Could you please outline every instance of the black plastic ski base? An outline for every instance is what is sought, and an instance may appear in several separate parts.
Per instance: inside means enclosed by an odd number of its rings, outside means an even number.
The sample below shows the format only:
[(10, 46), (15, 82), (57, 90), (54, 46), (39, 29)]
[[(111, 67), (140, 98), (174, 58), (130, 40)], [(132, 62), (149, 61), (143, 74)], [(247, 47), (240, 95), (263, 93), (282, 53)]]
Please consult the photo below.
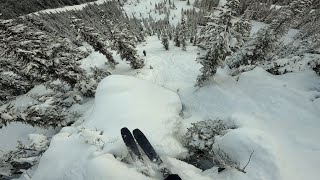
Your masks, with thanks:
[(135, 129), (134, 131), (133, 129), (133, 135), (139, 145), (150, 160), (152, 162), (158, 165), (164, 177), (164, 178), (169, 177), (167, 176), (171, 174), (170, 170), (164, 167), (161, 166), (163, 166), (163, 162), (159, 155), (158, 155), (149, 141), (146, 137), (139, 129)]
[(145, 153), (150, 160), (151, 161), (159, 165), (163, 163), (163, 162), (159, 156), (156, 152), (151, 144), (144, 134), (138, 129), (134, 129), (136, 130), (133, 130), (133, 135), (136, 140), (137, 141), (139, 145)]
[(130, 155), (134, 161), (141, 160), (142, 160), (142, 156), (137, 145), (135, 140), (133, 136), (128, 128), (125, 127), (121, 129), (121, 135), (124, 142), (128, 149)]

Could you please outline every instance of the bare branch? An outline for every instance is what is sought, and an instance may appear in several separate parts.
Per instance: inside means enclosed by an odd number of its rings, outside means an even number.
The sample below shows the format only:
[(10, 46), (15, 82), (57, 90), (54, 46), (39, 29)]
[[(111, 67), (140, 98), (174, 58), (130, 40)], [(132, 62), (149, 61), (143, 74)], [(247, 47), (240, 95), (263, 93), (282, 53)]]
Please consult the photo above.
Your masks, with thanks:
[(243, 168), (241, 171), (241, 172), (246, 173), (245, 170), (245, 169), (248, 165), (249, 164), (251, 159), (254, 152), (254, 149), (250, 155), (249, 159), (247, 163)]

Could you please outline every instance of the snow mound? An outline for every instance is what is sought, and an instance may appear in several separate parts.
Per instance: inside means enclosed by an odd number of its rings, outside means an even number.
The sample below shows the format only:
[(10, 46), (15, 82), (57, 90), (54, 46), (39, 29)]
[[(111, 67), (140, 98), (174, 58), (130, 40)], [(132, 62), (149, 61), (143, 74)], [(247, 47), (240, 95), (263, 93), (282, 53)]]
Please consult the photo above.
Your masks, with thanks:
[(82, 124), (76, 127), (67, 127), (62, 129), (60, 133), (53, 138), (49, 148), (44, 154), (36, 171), (33, 177), (34, 180), (53, 179), (74, 179), (78, 180), (85, 179), (148, 179), (133, 167), (121, 162), (112, 155), (125, 156), (127, 152), (126, 148), (121, 138), (120, 131), (121, 127), (127, 127), (132, 130), (137, 127), (144, 132), (159, 153), (174, 156), (185, 150), (175, 138), (175, 134), (179, 129), (181, 119), (179, 116), (182, 106), (178, 95), (172, 91), (163, 88), (149, 82), (132, 77), (117, 75), (112, 75), (104, 79), (98, 86), (94, 105), (91, 112)]
[[(247, 168), (247, 179), (315, 179), (316, 174), (319, 170), (318, 163), (320, 159), (319, 152), (320, 147), (318, 142), (320, 122), (319, 121), (320, 114), (319, 107), (319, 90), (320, 80), (314, 71), (307, 71), (287, 74), (279, 76), (273, 75), (258, 67), (253, 70), (248, 72), (242, 73), (239, 77), (235, 78), (225, 75), (219, 71), (215, 77), (208, 85), (196, 91), (188, 89), (184, 89), (180, 91), (180, 98), (192, 115), (187, 121), (194, 122), (205, 119), (228, 119), (234, 121), (240, 128), (225, 135), (224, 139), (219, 146), (229, 154), (240, 161), (241, 167), (245, 165), (246, 161), (253, 149), (255, 151), (252, 160)], [(223, 146), (225, 138), (228, 138), (227, 146)], [(246, 128), (246, 132), (242, 131), (237, 133), (242, 128)], [(300, 171), (305, 173), (291, 173)], [(241, 180), (240, 176), (233, 176)]]
[[(240, 168), (243, 168), (247, 163), (252, 152), (252, 158), (249, 163), (245, 170), (248, 173), (240, 175), (242, 173), (235, 171), (229, 171), (230, 174), (234, 174), (235, 179), (271, 179), (275, 180), (277, 179), (281, 179), (280, 170), (281, 169), (277, 163), (277, 159), (276, 155), (275, 144), (273, 144), (271, 138), (267, 134), (262, 131), (249, 128), (239, 128), (229, 132), (224, 136), (219, 139), (216, 145), (216, 148), (220, 148), (224, 150), (233, 160), (239, 162)], [(221, 175), (225, 176), (227, 173)]]

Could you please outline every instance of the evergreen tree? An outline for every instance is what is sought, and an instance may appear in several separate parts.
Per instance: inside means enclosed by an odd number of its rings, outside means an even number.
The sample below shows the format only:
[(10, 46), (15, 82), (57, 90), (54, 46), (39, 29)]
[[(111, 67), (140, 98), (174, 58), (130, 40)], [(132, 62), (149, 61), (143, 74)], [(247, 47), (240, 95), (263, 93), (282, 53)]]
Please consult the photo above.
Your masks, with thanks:
[(93, 29), (91, 28), (85, 27), (85, 26), (81, 19), (75, 18), (77, 17), (72, 17), (72, 24), (73, 28), (75, 28), (79, 34), (79, 38), (83, 39), (83, 41), (84, 41), (91, 45), (95, 51), (97, 51), (104, 55), (107, 59), (110, 66), (110, 67), (114, 69), (117, 63), (114, 59), (112, 55), (112, 53), (107, 50), (107, 47), (103, 42), (99, 34), (95, 33)]
[(169, 42), (168, 37), (166, 33), (163, 33), (162, 39), (162, 43), (165, 49), (165, 50), (169, 50)]
[(280, 38), (285, 34), (286, 34), (289, 29), (290, 25), (291, 25), (290, 23), (292, 19), (293, 14), (291, 10), (290, 9), (282, 8), (281, 9), (276, 18), (271, 22), (269, 30), (273, 31), (274, 34)]
[(182, 50), (186, 51), (186, 47), (187, 37), (188, 28), (186, 24), (186, 21), (183, 19), (182, 18), (181, 25), (179, 34), (179, 38), (181, 39), (180, 41), (182, 45)]
[(218, 67), (222, 65), (227, 55), (230, 51), (228, 49), (226, 42), (227, 35), (226, 33), (222, 33), (214, 37), (210, 43), (211, 47), (210, 48), (206, 48), (205, 53), (201, 55), (197, 58), (197, 62), (201, 64), (202, 68), (200, 69), (201, 73), (202, 74), (197, 77), (197, 81), (196, 86), (200, 87), (204, 86), (205, 82), (209, 80), (209, 78), (213, 76), (216, 72)]
[(271, 62), (275, 57), (276, 53), (276, 46), (280, 50), (281, 44), (279, 41), (283, 35), (287, 33), (289, 29), (293, 14), (291, 10), (284, 7), (279, 10), (276, 17), (272, 21), (269, 27), (259, 30), (255, 37), (250, 38), (249, 42), (246, 43), (240, 50), (230, 57), (228, 58), (226, 62), (233, 71), (234, 75), (242, 71), (246, 71), (258, 65), (263, 66), (270, 66)]
[(292, 22), (294, 27), (295, 26), (296, 26), (303, 22), (300, 21), (304, 18), (302, 17), (306, 16), (309, 13), (312, 8), (312, 1), (310, 0), (293, 0), (289, 5), (289, 7), (288, 7), (291, 11), (294, 17), (293, 19), (294, 21)]
[(199, 9), (203, 9), (210, 12), (211, 10), (212, 12), (213, 8), (218, 6), (219, 2), (219, 0), (196, 0), (193, 5), (196, 7), (201, 8)]
[[(2, 68), (6, 74), (1, 74), (2, 78), (0, 78), (3, 89), (7, 89), (7, 92), (11, 93), (12, 97), (23, 94), (31, 88), (38, 84), (53, 80), (58, 78), (68, 83), (73, 87), (84, 75), (82, 70), (80, 69), (78, 60), (79, 60), (89, 55), (77, 49), (73, 49), (67, 40), (57, 37), (53, 37), (39, 30), (24, 25), (25, 19), (21, 18), (20, 19), (14, 20), (0, 21), (0, 28), (3, 33), (1, 43), (5, 44), (3, 51), (4, 53), (0, 56)], [(6, 94), (2, 95), (1, 99), (7, 99)], [(7, 78), (14, 80), (9, 82)], [(21, 83), (16, 81), (24, 81)]]
[(180, 32), (179, 34), (180, 30), (180, 26), (178, 25), (176, 28), (174, 36), (174, 40), (175, 46), (180, 47), (181, 42), (180, 41)]
[(136, 38), (132, 35), (131, 34), (128, 28), (125, 24), (120, 23), (116, 25), (111, 21), (105, 19), (106, 23), (110, 25), (109, 27), (110, 39), (113, 46), (117, 51), (120, 55), (121, 58), (126, 60), (130, 65), (133, 69), (138, 69), (143, 67), (144, 65), (144, 60), (138, 56), (137, 52), (135, 48)]
[(206, 81), (216, 73), (218, 67), (222, 65), (226, 57), (232, 53), (229, 43), (231, 35), (232, 24), (231, 19), (232, 21), (232, 13), (229, 4), (228, 4), (220, 9), (220, 14), (217, 16), (211, 16), (208, 23), (205, 27), (201, 29), (198, 46), (204, 53), (199, 55), (196, 61), (202, 65), (203, 67), (200, 69), (201, 73), (197, 78), (196, 86), (202, 87)]
[[(268, 1), (262, 3), (258, 1), (249, 1), (247, 5), (246, 3), (247, 8), (246, 8), (244, 13), (247, 18), (259, 21), (264, 21), (273, 10), (277, 10), (272, 8), (271, 7), (272, 3)], [(272, 15), (271, 18), (273, 18)], [(241, 2), (240, 5), (241, 7)]]
[(226, 60), (226, 64), (231, 68), (235, 70), (241, 66), (245, 66), (252, 67), (256, 66), (259, 63), (263, 63), (269, 61), (273, 54), (272, 53), (275, 49), (277, 40), (278, 40), (276, 35), (269, 29), (268, 28), (264, 28), (264, 29), (259, 30), (255, 37), (253, 37), (238, 51), (229, 58)]
[[(212, 76), (216, 73), (218, 67), (223, 65), (226, 57), (230, 55), (241, 46), (246, 39), (249, 34), (251, 27), (247, 20), (242, 20), (238, 20), (232, 15), (236, 13), (232, 10), (233, 1), (228, 1), (224, 7), (218, 9), (220, 12), (218, 16), (210, 16), (207, 25), (201, 29), (199, 38), (198, 39), (198, 46), (204, 53), (199, 56), (196, 60), (203, 66), (201, 69), (201, 75), (198, 76), (196, 86), (202, 87), (205, 82)], [(238, 23), (235, 27), (235, 21)]]
[(246, 43), (250, 36), (250, 33), (252, 26), (248, 19), (246, 19), (243, 15), (239, 20), (235, 22), (234, 26), (233, 35), (236, 38), (237, 42), (237, 43), (235, 47), (233, 47), (234, 51), (238, 49)]

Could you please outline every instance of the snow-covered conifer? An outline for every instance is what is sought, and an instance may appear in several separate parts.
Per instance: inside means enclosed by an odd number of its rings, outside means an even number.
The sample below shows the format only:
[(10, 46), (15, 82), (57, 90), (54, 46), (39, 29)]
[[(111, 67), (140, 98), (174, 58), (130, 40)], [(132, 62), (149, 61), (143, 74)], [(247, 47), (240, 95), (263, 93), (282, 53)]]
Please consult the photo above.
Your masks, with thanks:
[(85, 27), (85, 25), (82, 21), (82, 20), (75, 17), (72, 17), (72, 27), (75, 28), (78, 33), (78, 38), (80, 38), (84, 41), (91, 45), (95, 51), (97, 51), (101, 53), (106, 57), (111, 68), (116, 68), (114, 67), (118, 64), (117, 63), (114, 59), (111, 52), (107, 49), (107, 46), (100, 37), (99, 34), (95, 33), (93, 29), (91, 28)]
[(197, 62), (199, 62), (202, 66), (201, 70), (200, 68), (201, 73), (202, 74), (197, 77), (197, 81), (196, 86), (200, 87), (204, 86), (205, 82), (209, 80), (209, 78), (213, 76), (216, 72), (218, 67), (223, 65), (224, 61), (226, 57), (230, 52), (230, 50), (226, 43), (227, 39), (227, 33), (222, 33), (214, 37), (210, 43), (211, 46), (206, 48), (205, 53), (197, 57)]
[[(228, 1), (224, 7), (218, 9), (221, 13), (217, 16), (210, 16), (207, 25), (201, 29), (200, 35), (198, 39), (198, 45), (202, 52), (196, 60), (203, 66), (201, 69), (201, 75), (198, 76), (196, 86), (202, 87), (205, 82), (212, 76), (216, 73), (218, 67), (223, 65), (226, 57), (230, 55), (235, 51), (236, 47), (241, 45), (237, 41), (236, 36), (238, 36), (240, 42), (244, 40), (243, 36), (247, 36), (244, 34), (248, 34), (245, 29), (250, 29), (250, 27), (247, 23), (243, 23), (243, 27), (237, 29), (234, 25), (234, 20), (233, 11), (231, 8), (231, 1)], [(242, 30), (241, 32), (237, 32), (236, 30)]]
[(275, 48), (277, 40), (278, 40), (275, 34), (273, 34), (271, 30), (267, 28), (266, 28), (259, 30), (255, 37), (252, 37), (244, 46), (240, 48), (240, 50), (235, 53), (230, 57), (226, 60), (226, 64), (231, 68), (238, 68), (241, 66), (248, 66), (252, 67), (253, 66), (258, 65), (258, 63), (263, 63), (269, 60)]
[(289, 5), (288, 9), (289, 8), (292, 12), (294, 17), (292, 24), (293, 22), (293, 26), (299, 25), (299, 23), (303, 23), (301, 21), (305, 15), (306, 16), (309, 13), (312, 8), (312, 0), (293, 0)]
[[(185, 161), (201, 169), (205, 170), (211, 167), (205, 165), (217, 166), (221, 168), (231, 167), (236, 168), (234, 162), (236, 161), (228, 159), (232, 161), (226, 161), (230, 156), (220, 156), (223, 151), (217, 152), (215, 146), (216, 137), (220, 137), (226, 134), (228, 130), (236, 128), (236, 126), (232, 124), (227, 124), (220, 120), (206, 120), (204, 121), (200, 121), (196, 123), (192, 123), (192, 126), (189, 128), (182, 141), (182, 143), (188, 150), (188, 155)], [(205, 160), (208, 163), (204, 164)]]
[(270, 26), (269, 30), (273, 31), (274, 34), (280, 38), (285, 34), (286, 34), (289, 29), (293, 14), (291, 10), (286, 8), (281, 8), (278, 14), (271, 23)]
[[(79, 66), (79, 60), (89, 55), (76, 48), (72, 48), (72, 47), (67, 40), (57, 37), (53, 38), (51, 35), (39, 30), (27, 26), (23, 24), (24, 20), (25, 19), (21, 18), (20, 19), (4, 21), (0, 21), (0, 29), (4, 32), (2, 42), (6, 44), (2, 58), (5, 61), (1, 61), (2, 67), (5, 71), (0, 75), (4, 78), (0, 78), (1, 82), (4, 86), (3, 87), (14, 96), (21, 95), (37, 84), (39, 84), (59, 78), (60, 79), (68, 83), (73, 87), (83, 75), (83, 71)], [(8, 78), (15, 81), (15, 83), (7, 81), (6, 78)], [(16, 84), (19, 80), (23, 83)]]
[(138, 69), (143, 67), (144, 65), (144, 61), (137, 53), (136, 48), (135, 50), (136, 44), (136, 38), (132, 35), (131, 34), (128, 28), (125, 24), (120, 23), (116, 25), (110, 21), (109, 22), (110, 26), (110, 30), (111, 40), (113, 46), (117, 51), (119, 53), (121, 58), (126, 60), (130, 65), (133, 69)]
[(237, 42), (237, 49), (243, 45), (249, 39), (250, 35), (250, 33), (252, 26), (248, 19), (244, 18), (246, 17), (242, 17), (237, 21), (235, 22), (234, 27), (234, 32), (233, 30), (234, 35), (232, 35), (236, 38)]
[(1, 172), (7, 174), (9, 177), (20, 174), (34, 165), (39, 163), (40, 159), (44, 152), (48, 149), (50, 142), (50, 138), (41, 134), (29, 134), (29, 140), (27, 143), (25, 142), (18, 141), (18, 144), (15, 150), (12, 150), (6, 153), (1, 157), (0, 162), (0, 167), (7, 166), (8, 168), (7, 172)]
[(181, 43), (180, 38), (180, 33), (179, 35), (180, 30), (180, 26), (178, 25), (176, 28), (174, 36), (174, 42), (175, 44), (174, 45), (178, 47), (180, 47)]
[(166, 33), (165, 32), (162, 36), (162, 43), (165, 49), (165, 50), (169, 50), (169, 42), (168, 37)]
[(182, 47), (182, 50), (186, 51), (187, 36), (188, 28), (186, 24), (186, 22), (183, 18), (181, 21), (181, 25), (179, 35)]

